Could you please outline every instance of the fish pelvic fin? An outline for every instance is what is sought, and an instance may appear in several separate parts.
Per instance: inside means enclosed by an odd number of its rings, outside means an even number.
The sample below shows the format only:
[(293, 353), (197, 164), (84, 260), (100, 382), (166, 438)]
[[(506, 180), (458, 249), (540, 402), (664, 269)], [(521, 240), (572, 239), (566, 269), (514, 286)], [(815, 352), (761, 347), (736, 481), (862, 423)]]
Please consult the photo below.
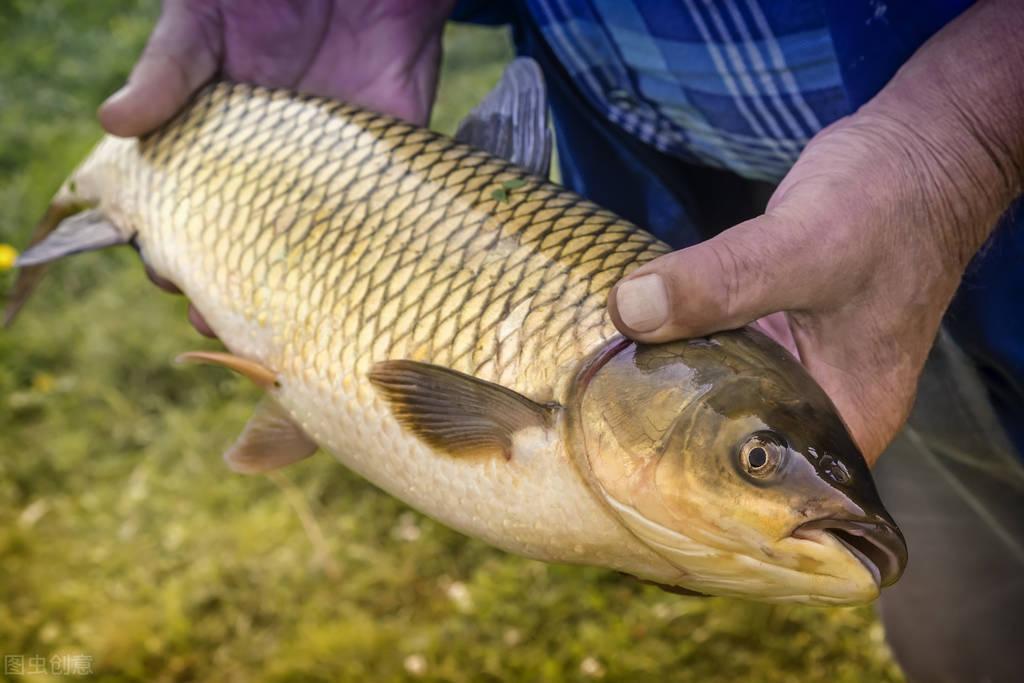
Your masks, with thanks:
[(259, 387), (271, 393), (264, 398), (236, 441), (224, 454), (224, 459), (230, 469), (238, 473), (249, 474), (261, 473), (280, 468), (303, 459), (313, 454), (319, 447), (278, 403), (272, 392), (280, 386), (276, 372), (258, 362), (225, 352), (209, 351), (195, 351), (179, 355), (175, 362), (218, 365), (243, 375)]
[(498, 456), (507, 460), (512, 458), (513, 436), (517, 431), (531, 427), (549, 427), (552, 423), (556, 405), (540, 404), (507, 388), (440, 366), (405, 360), (395, 360), (376, 363), (369, 374), (370, 381), (389, 405), (400, 424), (435, 449), (455, 457), (478, 456)]
[(273, 399), (267, 396), (257, 408), (235, 443), (224, 453), (224, 459), (230, 469), (241, 474), (254, 474), (275, 470), (306, 458), (316, 452), (318, 446)]

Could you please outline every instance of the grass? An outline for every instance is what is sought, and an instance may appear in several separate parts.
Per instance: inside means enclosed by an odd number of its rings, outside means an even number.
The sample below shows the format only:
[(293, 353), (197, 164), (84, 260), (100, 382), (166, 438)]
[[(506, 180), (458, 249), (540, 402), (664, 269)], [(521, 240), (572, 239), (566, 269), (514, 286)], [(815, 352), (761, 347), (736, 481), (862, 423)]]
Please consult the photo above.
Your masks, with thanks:
[[(872, 610), (772, 607), (734, 600), (682, 598), (594, 569), (552, 566), (508, 556), (439, 526), (371, 487), (322, 454), (271, 477), (244, 477), (228, 473), (218, 455), (240, 429), (257, 397), (242, 381), (210, 369), (178, 369), (169, 360), (180, 351), (211, 346), (187, 327), (184, 302), (150, 287), (130, 249), (82, 256), (57, 266), (14, 329), (0, 332), (0, 654), (38, 655), (82, 654), (91, 657), (95, 681), (565, 681), (899, 681)], [(86, 3), (69, 0), (7, 0), (0, 7), (0, 207), (0, 241), (22, 245), (49, 195), (99, 135), (93, 109), (121, 82), (148, 33), (157, 8), (153, 2)], [(449, 31), (445, 71), (434, 124), (447, 132), (495, 80), (508, 53), (507, 40), (498, 32), (457, 27)], [(11, 273), (0, 273), (0, 293), (12, 283)]]

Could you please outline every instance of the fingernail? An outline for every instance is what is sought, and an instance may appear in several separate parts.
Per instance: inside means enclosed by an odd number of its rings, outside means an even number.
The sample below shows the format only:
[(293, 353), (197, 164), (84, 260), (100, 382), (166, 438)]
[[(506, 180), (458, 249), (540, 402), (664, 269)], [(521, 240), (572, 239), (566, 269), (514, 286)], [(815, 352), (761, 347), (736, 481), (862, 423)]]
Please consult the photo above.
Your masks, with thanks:
[(129, 88), (129, 84), (126, 84), (106, 98), (102, 105), (105, 107), (117, 102), (125, 96)]
[(623, 324), (632, 330), (638, 332), (648, 332), (656, 330), (667, 321), (669, 313), (667, 292), (662, 277), (657, 274), (648, 274), (621, 282), (616, 291), (616, 301), (618, 314)]

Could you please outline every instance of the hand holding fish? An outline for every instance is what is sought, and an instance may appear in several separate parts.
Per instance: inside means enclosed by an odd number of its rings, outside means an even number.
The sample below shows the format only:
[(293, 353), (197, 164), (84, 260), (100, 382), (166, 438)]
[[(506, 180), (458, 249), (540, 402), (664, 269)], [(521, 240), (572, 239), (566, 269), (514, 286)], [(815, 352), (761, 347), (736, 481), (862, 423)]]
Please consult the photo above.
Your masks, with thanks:
[(834, 401), (868, 461), (873, 464), (909, 415), (920, 373), (946, 309), (968, 263), (1021, 188), (1024, 171), (1024, 135), (1019, 125), (1020, 88), (993, 87), (993, 82), (1015, 79), (1010, 60), (988, 55), (984, 82), (972, 77), (970, 62), (960, 58), (978, 45), (1019, 44), (1010, 34), (1003, 43), (994, 37), (1009, 30), (996, 11), (980, 11), (927, 43), (867, 106), (818, 133), (775, 192), (764, 215), (741, 224), (706, 242), (665, 256), (633, 272), (610, 296), (610, 309), (619, 331), (641, 341), (662, 342), (738, 327), (760, 319), (760, 326), (797, 355)]
[[(164, 3), (162, 14), (126, 85), (101, 105), (98, 118), (109, 133), (125, 137), (145, 134), (165, 123), (184, 106), (193, 93), (216, 75), (235, 80), (350, 101), (422, 125), (427, 122), (435, 94), (441, 53), (441, 32), (454, 0), (429, 3), (403, 0), (347, 2), (331, 0), (284, 4), (273, 0), (200, 2), (169, 0)], [(189, 305), (189, 320), (202, 335), (216, 336), (196, 307)], [(165, 291), (180, 293), (176, 286), (147, 269), (150, 279)]]
[(126, 138), (147, 133), (169, 120), (199, 88), (216, 75), (236, 81), (350, 101), (422, 125), (426, 123), (434, 99), (441, 53), (441, 32), (454, 0), (426, 3), (409, 0), (363, 0), (355, 1), (317, 0), (288, 4), (271, 0), (220, 0), (213, 2), (166, 0), (159, 20), (125, 87), (106, 101), (98, 113), (106, 131)]

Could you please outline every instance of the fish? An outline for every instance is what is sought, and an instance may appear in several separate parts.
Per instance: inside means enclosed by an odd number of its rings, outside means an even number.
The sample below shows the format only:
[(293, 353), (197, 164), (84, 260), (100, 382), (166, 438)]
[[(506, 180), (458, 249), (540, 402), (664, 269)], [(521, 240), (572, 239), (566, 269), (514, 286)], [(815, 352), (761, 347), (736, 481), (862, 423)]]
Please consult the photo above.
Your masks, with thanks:
[(105, 137), (61, 186), (18, 262), (19, 277), (7, 309), (10, 323), (52, 261), (76, 253), (127, 244), (135, 248), (148, 268), (189, 296), (226, 350), (188, 352), (177, 360), (220, 365), (242, 374), (264, 390), (264, 398), (224, 458), (231, 470), (252, 474), (284, 467), (323, 450), (376, 486), (443, 524), (509, 552), (544, 561), (606, 567), (676, 591), (780, 602), (843, 605), (869, 602), (898, 579), (908, 561), (905, 541), (880, 499), (864, 459), (828, 396), (790, 354), (752, 327), (658, 345), (636, 343), (619, 335), (605, 310), (614, 283), (670, 248), (640, 228), (547, 179), (552, 145), (543, 79), (536, 62), (520, 57), (451, 137), (340, 101), (232, 82), (209, 83), (169, 124), (141, 138)]

